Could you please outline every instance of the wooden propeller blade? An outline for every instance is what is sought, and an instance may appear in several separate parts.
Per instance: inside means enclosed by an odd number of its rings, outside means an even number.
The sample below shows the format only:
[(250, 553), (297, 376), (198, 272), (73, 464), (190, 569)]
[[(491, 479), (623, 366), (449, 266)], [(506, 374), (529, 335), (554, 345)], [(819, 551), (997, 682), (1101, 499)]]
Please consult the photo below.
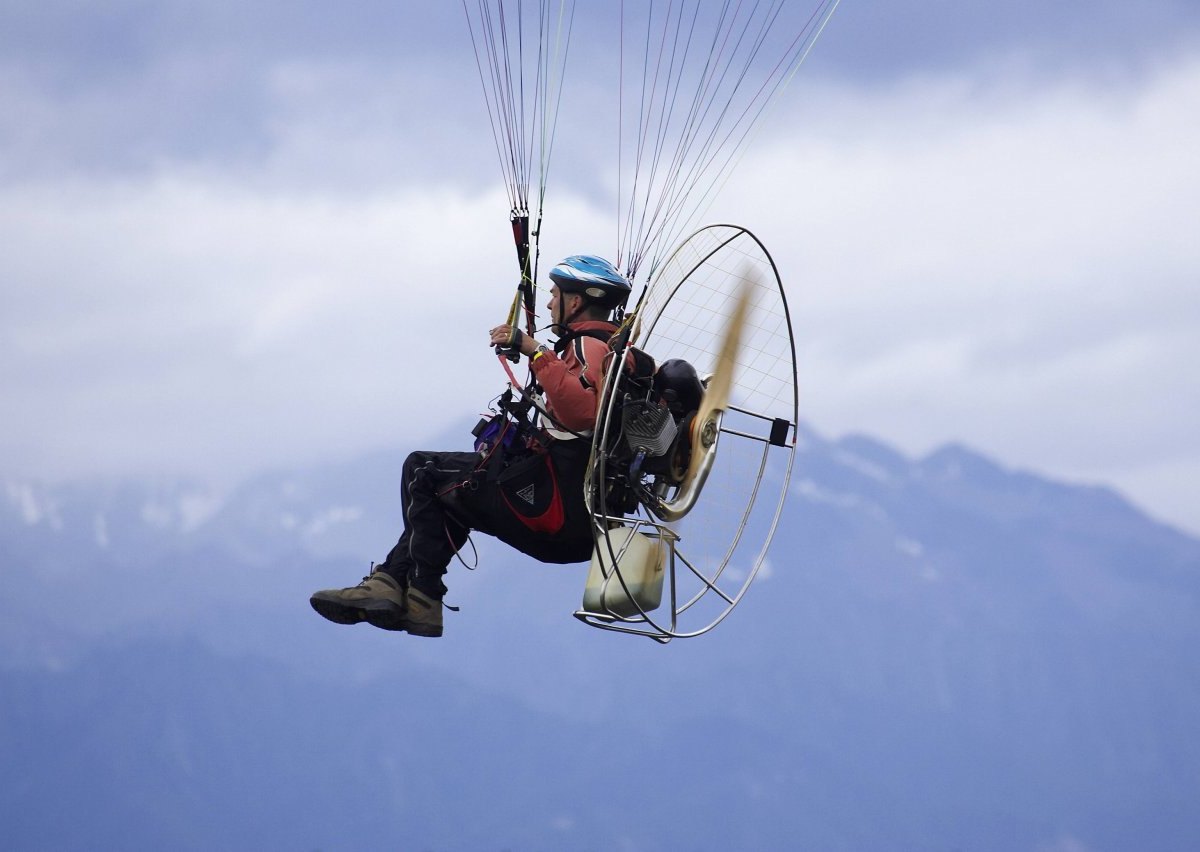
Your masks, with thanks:
[(688, 469), (672, 500), (662, 500), (653, 509), (656, 515), (667, 521), (678, 520), (688, 513), (695, 503), (715, 460), (716, 446), (723, 413), (728, 406), (739, 352), (754, 291), (762, 280), (753, 268), (745, 267), (740, 277), (741, 281), (717, 356), (713, 371), (706, 385), (705, 393), (691, 426), (691, 453)]
[(727, 408), (746, 320), (754, 289), (759, 279), (752, 269), (746, 267), (741, 277), (741, 281), (712, 374), (707, 384), (704, 396), (692, 425), (692, 440), (693, 452), (685, 482), (696, 475), (700, 464), (709, 447), (715, 443), (719, 426), (716, 415)]

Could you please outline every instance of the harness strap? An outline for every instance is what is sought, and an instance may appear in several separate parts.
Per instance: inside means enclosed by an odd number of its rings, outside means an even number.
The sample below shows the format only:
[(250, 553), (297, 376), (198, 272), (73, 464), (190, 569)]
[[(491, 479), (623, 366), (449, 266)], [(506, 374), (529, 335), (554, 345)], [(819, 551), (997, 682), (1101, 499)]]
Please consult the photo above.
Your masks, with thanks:
[(576, 358), (582, 366), (579, 376), (579, 380), (584, 387), (590, 389), (595, 386), (587, 379), (588, 362), (582, 340), (582, 336), (575, 338), (573, 342)]
[(609, 332), (598, 329), (585, 329), (583, 330), (571, 329), (561, 336), (555, 343), (553, 348), (556, 353), (561, 355), (571, 343), (582, 337), (589, 337), (600, 340), (607, 345), (609, 343), (615, 332)]

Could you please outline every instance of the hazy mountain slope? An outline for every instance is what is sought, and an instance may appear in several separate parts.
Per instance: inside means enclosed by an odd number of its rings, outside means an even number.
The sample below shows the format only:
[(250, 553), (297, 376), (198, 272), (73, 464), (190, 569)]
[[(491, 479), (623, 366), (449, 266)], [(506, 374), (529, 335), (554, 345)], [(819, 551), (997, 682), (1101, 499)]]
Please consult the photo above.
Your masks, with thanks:
[(582, 590), (583, 566), (539, 566), (482, 540), (479, 570), (453, 569), (447, 637), (432, 641), (324, 623), (306, 605), (313, 588), (353, 582), (394, 540), (400, 453), (257, 479), (217, 502), (193, 486), (91, 484), (55, 489), (10, 482), (0, 506), (0, 554), (8, 593), (0, 602), (0, 816), (21, 848), (90, 848), (100, 836), (123, 848), (737, 849), (1182, 849), (1199, 843), (1200, 746), (1192, 733), (1200, 711), (1199, 542), (1147, 518), (1109, 490), (1063, 484), (1004, 468), (959, 446), (914, 461), (862, 436), (831, 442), (806, 432), (789, 503), (768, 570), (732, 617), (708, 637), (667, 646), (587, 629), (570, 617)]

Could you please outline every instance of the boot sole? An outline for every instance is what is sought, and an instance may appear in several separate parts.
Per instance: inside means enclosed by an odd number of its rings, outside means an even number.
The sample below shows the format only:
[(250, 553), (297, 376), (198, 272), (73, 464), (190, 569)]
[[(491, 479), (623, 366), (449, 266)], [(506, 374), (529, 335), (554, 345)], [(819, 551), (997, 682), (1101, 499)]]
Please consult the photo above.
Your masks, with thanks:
[(359, 607), (354, 606), (343, 601), (323, 597), (315, 593), (310, 599), (310, 604), (315, 611), (325, 619), (338, 624), (351, 625), (359, 623), (366, 620), (365, 612)]
[(365, 622), (377, 628), (395, 632), (407, 632), (415, 636), (435, 638), (443, 635), (442, 625), (428, 625), (409, 623), (405, 617), (405, 611), (390, 601), (348, 602), (335, 598), (322, 596), (318, 593), (310, 597), (310, 605), (319, 615), (332, 622), (345, 625), (352, 625)]
[(441, 625), (429, 625), (414, 623), (407, 620), (406, 613), (387, 602), (376, 602), (365, 606), (365, 620), (371, 625), (384, 630), (407, 632), (411, 635), (425, 637), (440, 637), (443, 631)]
[(323, 617), (335, 623), (350, 625), (357, 624), (365, 621), (384, 629), (403, 630), (404, 609), (389, 601), (371, 601), (349, 602), (333, 596), (327, 596), (317, 593), (310, 597), (310, 603), (314, 610)]
[(410, 635), (415, 636), (433, 638), (440, 637), (444, 634), (442, 626), (417, 625), (409, 623), (405, 628)]

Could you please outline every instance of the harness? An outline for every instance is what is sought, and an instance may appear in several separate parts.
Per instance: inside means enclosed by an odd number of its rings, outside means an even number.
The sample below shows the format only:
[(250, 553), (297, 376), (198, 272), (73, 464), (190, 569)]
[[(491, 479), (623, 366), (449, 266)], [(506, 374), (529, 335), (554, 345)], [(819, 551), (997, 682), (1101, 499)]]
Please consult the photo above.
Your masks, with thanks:
[[(637, 510), (637, 487), (643, 473), (674, 472), (688, 452), (686, 431), (676, 427), (687, 412), (680, 411), (673, 388), (661, 384), (657, 362), (646, 352), (625, 344), (619, 329), (568, 329), (552, 346), (559, 357), (570, 351), (583, 368), (578, 377), (586, 388), (597, 389), (588, 377), (588, 361), (584, 339), (590, 338), (604, 342), (610, 356), (615, 352), (620, 354), (617, 383), (612, 423), (620, 425), (608, 433), (604, 448), (604, 500), (609, 512), (620, 516)], [(552, 431), (535, 423), (539, 413), (546, 422), (584, 441), (590, 436), (565, 429), (537, 400), (538, 385), (533, 381), (523, 392), (513, 385), (498, 399), (498, 414), (480, 421), (474, 432), (481, 461), (474, 476), (477, 486), (485, 483), (498, 489), (509, 512), (530, 532), (552, 535), (563, 527), (562, 498), (548, 448), (556, 442)]]
[[(561, 355), (569, 347), (574, 346), (576, 358), (586, 367), (580, 377), (586, 387), (593, 387), (585, 378), (587, 362), (581, 339), (586, 337), (599, 340), (609, 346), (611, 350), (614, 337), (621, 332), (608, 332), (598, 329), (572, 329), (558, 339), (554, 345), (554, 352)], [(628, 345), (625, 352), (633, 358), (632, 368), (623, 372), (621, 381), (629, 380), (641, 383), (652, 381), (656, 368), (656, 364), (653, 358), (641, 350)]]

